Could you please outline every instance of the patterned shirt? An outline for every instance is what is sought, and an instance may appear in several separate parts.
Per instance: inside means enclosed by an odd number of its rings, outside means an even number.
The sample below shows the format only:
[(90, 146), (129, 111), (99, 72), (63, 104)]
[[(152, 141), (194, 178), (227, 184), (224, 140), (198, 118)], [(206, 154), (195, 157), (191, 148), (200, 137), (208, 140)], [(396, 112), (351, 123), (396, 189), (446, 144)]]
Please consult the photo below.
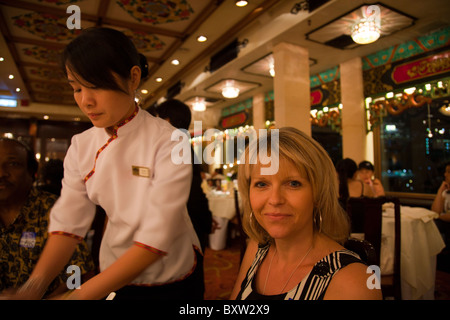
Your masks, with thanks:
[(287, 292), (276, 295), (263, 295), (257, 292), (254, 288), (253, 281), (259, 266), (264, 259), (271, 245), (259, 246), (252, 265), (249, 270), (241, 286), (241, 290), (235, 300), (323, 300), (327, 288), (335, 273), (342, 268), (352, 263), (358, 262), (363, 263), (356, 254), (348, 250), (341, 250), (333, 252), (326, 256), (316, 263), (310, 273), (296, 286)]
[[(21, 211), (12, 224), (8, 226), (4, 227), (0, 225), (0, 292), (8, 288), (15, 288), (20, 286), (25, 283), (35, 266), (44, 247), (48, 234), (49, 212), (58, 197), (47, 192), (32, 188), (26, 202)], [(82, 275), (94, 270), (92, 259), (86, 243), (83, 240), (77, 247), (68, 265), (75, 265), (79, 267)], [(48, 294), (55, 290), (59, 285), (66, 282), (68, 277), (73, 273), (66, 274), (67, 265), (59, 276), (55, 279), (49, 287), (47, 293)]]

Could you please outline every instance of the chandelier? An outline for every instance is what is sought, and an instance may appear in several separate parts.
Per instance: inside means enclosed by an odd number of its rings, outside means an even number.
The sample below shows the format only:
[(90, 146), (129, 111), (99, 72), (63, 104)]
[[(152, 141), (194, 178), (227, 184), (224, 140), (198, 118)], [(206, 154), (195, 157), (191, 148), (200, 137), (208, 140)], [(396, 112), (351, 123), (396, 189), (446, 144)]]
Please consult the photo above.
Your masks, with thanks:
[(380, 8), (376, 5), (372, 5), (367, 7), (367, 9), (363, 11), (364, 18), (363, 18), (357, 23), (352, 27), (351, 34), (353, 41), (359, 44), (368, 44), (376, 41), (380, 36)]
[(228, 80), (227, 79), (226, 84), (222, 89), (222, 95), (226, 98), (235, 98), (239, 96), (239, 92), (240, 92), (239, 88), (235, 87), (234, 85), (234, 81), (232, 80)]
[(205, 99), (203, 98), (195, 97), (195, 101), (192, 103), (192, 107), (194, 111), (201, 112), (205, 111), (206, 109)]

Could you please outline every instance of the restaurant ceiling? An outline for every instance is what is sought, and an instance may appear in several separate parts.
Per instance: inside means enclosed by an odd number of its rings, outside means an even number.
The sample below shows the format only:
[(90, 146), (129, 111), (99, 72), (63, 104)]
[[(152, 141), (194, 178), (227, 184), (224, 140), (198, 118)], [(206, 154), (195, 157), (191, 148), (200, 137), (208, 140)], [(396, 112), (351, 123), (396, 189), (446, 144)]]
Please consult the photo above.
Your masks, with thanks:
[[(72, 90), (66, 82), (58, 64), (59, 55), (66, 44), (76, 37), (80, 30), (67, 28), (67, 22), (72, 13), (65, 12), (70, 5), (79, 6), (81, 13), (81, 27), (102, 26), (114, 28), (122, 31), (132, 39), (140, 52), (146, 56), (149, 62), (149, 75), (140, 87), (149, 93), (140, 95), (146, 108), (166, 95), (170, 88), (179, 84), (179, 93), (174, 97), (186, 101), (196, 96), (204, 96), (214, 102), (207, 108), (219, 109), (249, 98), (257, 92), (266, 92), (273, 89), (273, 78), (249, 67), (263, 58), (269, 57), (275, 44), (283, 41), (307, 47), (310, 53), (310, 70), (312, 74), (324, 71), (354, 57), (363, 56), (412, 39), (449, 24), (450, 6), (447, 0), (410, 1), (406, 0), (387, 0), (378, 2), (414, 19), (413, 25), (384, 36), (375, 43), (348, 49), (334, 48), (308, 38), (323, 25), (336, 36), (342, 33), (342, 25), (330, 29), (329, 24), (367, 2), (360, 0), (345, 0), (313, 1), (319, 5), (314, 11), (300, 10), (294, 13), (292, 9), (306, 2), (291, 0), (250, 0), (248, 6), (238, 9), (231, 0), (175, 0), (169, 1), (117, 0), (0, 0), (0, 55), (5, 56), (5, 61), (0, 62), (0, 95), (39, 105), (42, 111), (60, 109), (77, 110), (72, 95)], [(244, 82), (257, 83), (252, 89), (234, 99), (225, 99), (218, 93), (207, 89), (223, 79), (233, 79)], [(209, 59), (236, 39), (241, 46), (237, 49), (237, 57), (214, 72), (208, 71)], [(199, 34), (208, 37), (206, 42), (197, 42)], [(170, 62), (176, 58), (180, 64), (174, 65)], [(8, 79), (9, 74), (16, 74), (13, 80)]]

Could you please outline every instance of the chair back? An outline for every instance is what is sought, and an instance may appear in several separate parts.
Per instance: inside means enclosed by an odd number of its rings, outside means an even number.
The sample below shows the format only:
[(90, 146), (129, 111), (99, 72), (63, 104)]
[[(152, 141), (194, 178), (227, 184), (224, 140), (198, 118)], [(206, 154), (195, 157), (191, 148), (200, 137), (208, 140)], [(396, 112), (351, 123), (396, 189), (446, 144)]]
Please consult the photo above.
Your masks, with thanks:
[(370, 266), (371, 265), (376, 265), (377, 261), (377, 259), (375, 249), (371, 243), (366, 240), (359, 239), (353, 238), (349, 238), (344, 245), (345, 248), (359, 255), (359, 256), (363, 262)]
[(348, 198), (347, 205), (347, 211), (351, 224), (351, 233), (364, 233), (364, 239), (373, 245), (376, 256), (376, 265), (380, 266), (380, 258), (382, 234), (382, 206), (386, 203), (394, 203), (394, 209), (395, 229), (394, 232), (394, 262), (393, 285), (393, 295), (398, 300), (401, 296), (400, 264), (401, 250), (401, 231), (400, 208), (400, 202), (398, 198), (394, 197), (381, 197), (373, 198), (365, 197), (353, 198)]

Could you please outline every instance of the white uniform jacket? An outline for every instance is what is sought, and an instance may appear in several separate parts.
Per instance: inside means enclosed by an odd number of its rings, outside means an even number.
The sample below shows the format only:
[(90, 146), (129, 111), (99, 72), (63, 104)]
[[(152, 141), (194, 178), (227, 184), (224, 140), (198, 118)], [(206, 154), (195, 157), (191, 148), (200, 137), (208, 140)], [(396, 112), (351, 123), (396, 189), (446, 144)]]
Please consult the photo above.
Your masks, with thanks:
[(102, 128), (93, 127), (80, 134), (74, 136), (64, 161), (64, 176), (61, 196), (52, 209), (49, 232), (84, 238), (95, 216), (95, 205), (100, 205), (106, 212), (108, 219), (100, 250), (100, 269), (103, 270), (112, 264), (133, 245), (138, 245), (163, 256), (131, 283), (151, 285), (164, 284), (183, 279), (189, 275), (195, 267), (196, 261), (193, 247), (201, 248), (187, 212), (186, 205), (189, 194), (192, 176), (192, 164), (174, 164), (171, 158), (172, 149), (182, 143), (178, 141), (171, 141), (171, 134), (175, 129), (166, 121), (152, 116), (147, 112), (136, 107), (135, 114), (116, 127), (116, 133), (111, 136)]

